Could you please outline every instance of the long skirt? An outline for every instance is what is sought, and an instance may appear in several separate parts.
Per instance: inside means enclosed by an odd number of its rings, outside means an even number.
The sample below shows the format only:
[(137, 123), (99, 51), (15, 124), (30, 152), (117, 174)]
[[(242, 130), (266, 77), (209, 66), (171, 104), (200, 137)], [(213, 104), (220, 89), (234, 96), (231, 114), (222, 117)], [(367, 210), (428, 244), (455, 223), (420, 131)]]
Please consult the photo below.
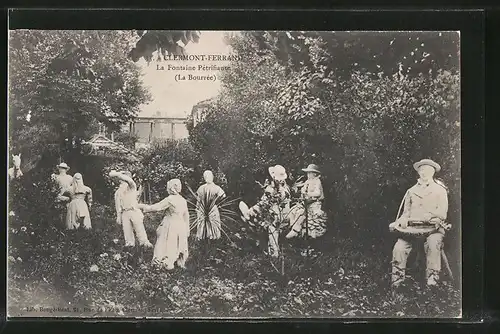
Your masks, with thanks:
[(168, 270), (173, 269), (176, 261), (180, 267), (184, 267), (189, 254), (188, 249), (188, 232), (183, 220), (174, 218), (169, 216), (164, 218), (157, 230), (157, 240), (154, 248), (153, 263), (159, 264), (166, 267)]
[[(323, 236), (326, 232), (326, 225), (327, 217), (325, 212), (321, 208), (321, 203), (320, 201), (309, 204), (306, 211), (306, 207), (300, 203), (290, 209), (289, 220), (291, 230), (287, 237), (288, 238), (299, 236), (305, 236), (307, 231), (307, 235), (312, 238), (317, 238)], [(306, 214), (307, 216), (307, 227), (306, 224)]]
[(80, 227), (80, 223), (83, 218), (83, 226), (86, 230), (91, 228), (91, 223), (90, 214), (87, 203), (84, 199), (76, 198), (69, 203), (67, 207), (66, 224), (66, 228), (70, 230), (75, 229)]
[(208, 221), (206, 221), (207, 217), (205, 217), (205, 214), (201, 208), (197, 208), (197, 218), (196, 222), (197, 230), (196, 237), (198, 240), (205, 239), (210, 239), (212, 240), (221, 238), (221, 224), (222, 226), (219, 210), (217, 206), (213, 206), (210, 213), (209, 212)]

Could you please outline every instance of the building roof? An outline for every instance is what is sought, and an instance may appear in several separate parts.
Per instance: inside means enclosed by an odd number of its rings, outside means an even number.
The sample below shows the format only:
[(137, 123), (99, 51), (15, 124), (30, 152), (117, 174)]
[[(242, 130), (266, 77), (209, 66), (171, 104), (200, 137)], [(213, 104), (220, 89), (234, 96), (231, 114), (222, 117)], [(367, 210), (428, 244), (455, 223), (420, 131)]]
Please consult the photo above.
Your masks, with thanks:
[(138, 116), (133, 119), (132, 122), (135, 122), (143, 120), (162, 120), (181, 121), (186, 121), (187, 119), (187, 117), (172, 117), (154, 116)]
[(188, 113), (186, 110), (178, 109), (180, 110), (171, 110), (171, 108), (166, 108), (160, 104), (156, 103), (149, 105), (143, 105), (140, 111), (137, 115), (137, 117), (166, 117), (179, 118), (186, 117)]
[(129, 155), (133, 158), (137, 160), (141, 159), (140, 155), (118, 143), (111, 140), (101, 134), (96, 134), (88, 141), (85, 143), (90, 145), (94, 148), (101, 148), (105, 147), (117, 152), (117, 153), (121, 153)]

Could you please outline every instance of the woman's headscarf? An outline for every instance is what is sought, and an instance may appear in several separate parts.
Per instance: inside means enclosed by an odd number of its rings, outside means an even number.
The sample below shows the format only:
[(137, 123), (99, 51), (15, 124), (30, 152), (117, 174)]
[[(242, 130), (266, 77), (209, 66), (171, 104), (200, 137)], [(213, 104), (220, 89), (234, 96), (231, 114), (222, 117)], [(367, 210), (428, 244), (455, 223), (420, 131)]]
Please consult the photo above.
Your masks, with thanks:
[(82, 174), (78, 173), (75, 173), (73, 177), (73, 179), (72, 186), (75, 193), (81, 192), (85, 192), (85, 187)]
[(213, 183), (214, 181), (214, 177), (213, 173), (209, 170), (207, 170), (203, 173), (203, 177), (206, 183), (209, 184)]
[(167, 182), (167, 191), (170, 195), (174, 195), (179, 194), (182, 188), (182, 185), (180, 180), (178, 179), (172, 179)]

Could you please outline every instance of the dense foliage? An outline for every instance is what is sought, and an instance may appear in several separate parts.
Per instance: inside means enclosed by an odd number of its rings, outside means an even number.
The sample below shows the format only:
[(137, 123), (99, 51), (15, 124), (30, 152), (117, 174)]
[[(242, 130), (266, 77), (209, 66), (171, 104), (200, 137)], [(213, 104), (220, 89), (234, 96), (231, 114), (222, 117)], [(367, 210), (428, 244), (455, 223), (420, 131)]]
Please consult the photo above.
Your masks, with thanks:
[[(347, 77), (341, 73), (346, 66), (325, 66), (324, 59), (336, 59), (341, 54), (349, 54), (351, 58), (343, 60), (357, 62), (362, 44), (352, 44), (351, 51), (332, 49), (338, 42), (338, 34), (307, 37), (307, 50), (300, 50), (305, 65), (286, 74), (287, 67), (272, 53), (260, 54), (253, 33), (244, 33), (229, 40), (233, 48), (246, 61), (234, 63), (222, 78), (224, 87), (220, 97), (207, 112), (204, 122), (190, 129), (193, 144), (208, 163), (219, 166), (228, 176), (228, 181), (235, 192), (248, 191), (255, 180), (264, 177), (268, 165), (279, 163), (284, 165), (295, 178), (308, 163), (318, 163), (323, 169), (323, 183), (326, 193), (325, 208), (331, 212), (334, 228), (347, 231), (353, 227), (361, 227), (372, 232), (385, 231), (386, 224), (393, 219), (404, 191), (414, 183), (415, 178), (412, 163), (422, 158), (433, 158), (443, 166), (442, 177), (450, 189), (451, 220), (459, 222), (456, 212), (459, 204), (460, 86), (457, 65), (448, 71), (442, 70), (409, 74), (383, 67), (375, 76), (366, 68), (352, 69)], [(424, 34), (414, 33), (409, 37), (402, 34), (389, 37), (380, 33), (381, 39), (351, 35), (360, 41), (375, 40), (407, 50), (413, 45), (412, 40), (424, 38)], [(381, 66), (376, 57), (368, 57), (363, 61)], [(436, 59), (443, 59), (440, 48), (431, 51)], [(455, 54), (446, 64), (459, 64)], [(450, 36), (442, 37), (444, 43), (449, 43)]]
[(186, 186), (196, 186), (200, 181), (200, 175), (197, 167), (198, 163), (197, 156), (188, 141), (184, 140), (181, 141), (167, 140), (157, 142), (149, 149), (142, 153), (144, 157), (142, 161), (143, 168), (137, 173), (137, 177), (141, 180), (149, 193), (147, 197), (148, 202), (154, 203), (168, 196), (166, 188), (166, 184), (170, 179), (177, 178), (181, 179), (183, 184), (182, 194), (187, 195), (189, 192)]
[(198, 43), (200, 36), (200, 31), (182, 31), (178, 30), (174, 31), (162, 30), (137, 30), (136, 33), (140, 38), (128, 54), (129, 58), (136, 62), (143, 57), (149, 64), (153, 58), (153, 54), (157, 55), (156, 61), (160, 61), (166, 59), (170, 56), (175, 56), (179, 57), (183, 56), (187, 56), (184, 49), (184, 46), (191, 42), (192, 43)]
[[(151, 251), (133, 254), (124, 251), (121, 239), (121, 229), (117, 226), (109, 209), (97, 204), (93, 210), (93, 231), (67, 232), (45, 221), (13, 219), (9, 229), (9, 316), (26, 315), (26, 304), (38, 309), (37, 316), (55, 316), (50, 311), (42, 312), (39, 308), (59, 307), (70, 309), (69, 316), (105, 316), (212, 317), (216, 316), (243, 317), (283, 317), (381, 317), (458, 316), (457, 310), (459, 297), (454, 289), (447, 284), (437, 291), (425, 291), (418, 283), (411, 283), (408, 292), (397, 298), (392, 298), (385, 281), (387, 265), (382, 257), (368, 261), (369, 254), (361, 252), (350, 240), (335, 239), (335, 252), (326, 252), (312, 261), (305, 261), (295, 248), (287, 248), (287, 277), (276, 275), (265, 255), (233, 247), (224, 239), (213, 245), (209, 252), (198, 243), (190, 239), (190, 256), (186, 271), (176, 270), (167, 273), (150, 265)], [(144, 223), (150, 239), (154, 240), (157, 222), (149, 216)]]
[(136, 142), (137, 143), (139, 138), (137, 134), (132, 133), (128, 132), (118, 132), (114, 137), (114, 141), (120, 143), (125, 147), (131, 150), (135, 150), (136, 146)]
[[(423, 289), (419, 283), (423, 268), (410, 259), (408, 291), (394, 298), (388, 288), (389, 258), (394, 239), (386, 232), (406, 188), (414, 184), (413, 161), (426, 157), (438, 161), (443, 167), (442, 177), (450, 190), (450, 222), (456, 226), (444, 245), (457, 250), (459, 223), (460, 132), (457, 40), (452, 33), (369, 33), (335, 33), (330, 35), (307, 32), (246, 32), (227, 38), (234, 52), (246, 60), (232, 63), (231, 69), (221, 75), (223, 88), (198, 125), (189, 124), (190, 140), (161, 142), (142, 152), (142, 161), (135, 161), (111, 152), (96, 154), (78, 147), (78, 140), (93, 132), (98, 120), (114, 127), (133, 116), (140, 102), (147, 100), (136, 66), (125, 57), (137, 38), (133, 32), (100, 31), (14, 31), (11, 36), (10, 147), (26, 156), (41, 155), (37, 168), (9, 185), (9, 308), (13, 316), (24, 306), (86, 306), (94, 310), (70, 315), (101, 315), (216, 316), (313, 316), (376, 317), (384, 316), (419, 317), (458, 316), (460, 294), (445, 278), (437, 289)], [(203, 170), (213, 170), (216, 182), (228, 193), (223, 219), (228, 237), (208, 244), (189, 238), (190, 254), (186, 271), (176, 270), (168, 273), (150, 266), (151, 251), (132, 254), (123, 249), (122, 228), (116, 225), (112, 196), (117, 185), (107, 176), (110, 170), (130, 170), (145, 192), (141, 201), (154, 203), (166, 196), (166, 182), (172, 178), (180, 178), (192, 212), (195, 202), (192, 194), (202, 182)], [(323, 172), (322, 181), (327, 196), (323, 206), (329, 215), (329, 231), (311, 257), (303, 258), (301, 241), (281, 240), (283, 269), (263, 254), (263, 235), (244, 227), (234, 214), (232, 205), (240, 196), (251, 205), (262, 192), (257, 182), (268, 176), (267, 168), (278, 163), (286, 167), (292, 183), (308, 163), (320, 164)], [(93, 189), (96, 202), (91, 211), (93, 230), (69, 232), (61, 228), (48, 175), (60, 155), (72, 166), (71, 172), (82, 172), (86, 184)], [(141, 56), (150, 61), (154, 52), (183, 55), (178, 43), (196, 42), (198, 33), (145, 31), (128, 56), (136, 62)], [(150, 240), (154, 242), (160, 215), (146, 214), (145, 225)], [(119, 139), (132, 145), (134, 137)], [(451, 254), (456, 263), (461, 254)]]
[(9, 42), (9, 147), (14, 153), (22, 151), (28, 170), (34, 166), (28, 166), (39, 160), (41, 155), (49, 150), (56, 156), (62, 156), (69, 164), (71, 156), (78, 155), (82, 149), (82, 142), (97, 132), (97, 124), (101, 122), (112, 128), (124, 123), (136, 115), (140, 105), (148, 101), (149, 96), (142, 84), (139, 68), (131, 61), (124, 57), (135, 37), (131, 31), (66, 31), (16, 30), (10, 32)]
[(253, 42), (255, 53), (261, 57), (270, 55), (279, 63), (285, 67), (288, 74), (305, 70), (314, 71), (321, 67), (329, 73), (334, 72), (335, 76), (350, 77), (352, 71), (361, 70), (376, 75), (380, 74), (389, 75), (399, 72), (413, 76), (431, 71), (444, 70), (456, 70), (458, 65), (459, 40), (457, 32), (402, 32), (398, 31), (372, 32), (338, 31), (328, 33), (312, 31), (254, 31), (245, 33)]

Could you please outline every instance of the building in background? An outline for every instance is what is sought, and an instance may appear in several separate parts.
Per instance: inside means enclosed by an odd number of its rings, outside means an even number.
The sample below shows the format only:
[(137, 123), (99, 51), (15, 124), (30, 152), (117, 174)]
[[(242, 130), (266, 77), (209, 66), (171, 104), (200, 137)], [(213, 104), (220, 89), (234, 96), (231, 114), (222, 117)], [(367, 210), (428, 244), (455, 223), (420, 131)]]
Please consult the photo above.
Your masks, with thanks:
[(146, 117), (142, 116), (136, 117), (129, 125), (129, 129), (130, 133), (135, 134), (138, 138), (136, 148), (140, 148), (147, 147), (156, 141), (171, 139), (175, 140), (188, 138), (189, 134), (186, 125), (187, 117), (163, 117), (159, 111), (155, 115)]
[(214, 100), (214, 98), (210, 98), (199, 102), (195, 105), (193, 107), (191, 112), (191, 116), (193, 121), (193, 126), (198, 126), (196, 125), (203, 121), (206, 115), (206, 112)]

